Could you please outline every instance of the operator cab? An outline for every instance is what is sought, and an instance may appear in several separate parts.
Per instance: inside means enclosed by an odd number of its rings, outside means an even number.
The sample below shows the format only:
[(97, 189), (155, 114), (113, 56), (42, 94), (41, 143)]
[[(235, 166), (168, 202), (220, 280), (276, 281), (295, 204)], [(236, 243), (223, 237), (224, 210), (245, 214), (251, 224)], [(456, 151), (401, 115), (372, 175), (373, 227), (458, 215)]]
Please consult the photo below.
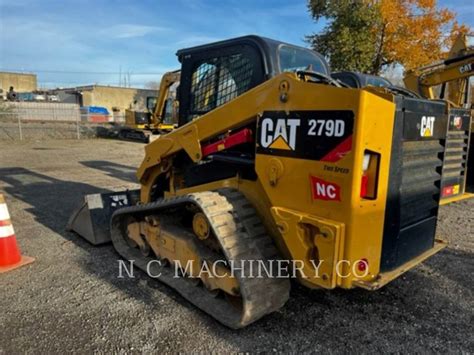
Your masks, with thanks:
[[(177, 55), (182, 65), (180, 86), (178, 91), (179, 109), (179, 126), (183, 125), (198, 117), (203, 115), (232, 100), (264, 82), (284, 72), (293, 72), (304, 73), (316, 81), (327, 80), (331, 81), (329, 66), (321, 55), (309, 49), (257, 36), (251, 35), (205, 45), (179, 50)], [(175, 157), (175, 166), (179, 165), (183, 172), (184, 184), (188, 187), (232, 177), (238, 175), (244, 179), (255, 180), (257, 176), (254, 169), (255, 147), (254, 143), (244, 143), (232, 148), (211, 153), (198, 164), (193, 164), (185, 154)], [(242, 132), (256, 132), (255, 122), (240, 128)], [(224, 138), (225, 134), (206, 142), (200, 142), (205, 146), (217, 143)]]
[(266, 38), (252, 35), (237, 38), (180, 50), (176, 53), (182, 65), (182, 74), (179, 93), (180, 110), (179, 115), (180, 126), (222, 105), (271, 78), (283, 72), (309, 71), (318, 73), (324, 76), (330, 77), (330, 69), (323, 56), (309, 49)]

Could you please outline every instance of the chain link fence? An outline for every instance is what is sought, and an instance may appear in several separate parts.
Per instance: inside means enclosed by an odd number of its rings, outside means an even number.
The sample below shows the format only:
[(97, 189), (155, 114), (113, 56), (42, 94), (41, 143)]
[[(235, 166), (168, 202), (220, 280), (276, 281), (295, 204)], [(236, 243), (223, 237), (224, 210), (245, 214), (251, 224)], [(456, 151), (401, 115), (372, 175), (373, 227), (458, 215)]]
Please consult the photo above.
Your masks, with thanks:
[(0, 140), (33, 140), (56, 139), (87, 139), (101, 137), (108, 137), (113, 136), (124, 123), (125, 119), (124, 114), (104, 115), (100, 115), (81, 112), (79, 105), (75, 104), (59, 103), (4, 102), (0, 102)]

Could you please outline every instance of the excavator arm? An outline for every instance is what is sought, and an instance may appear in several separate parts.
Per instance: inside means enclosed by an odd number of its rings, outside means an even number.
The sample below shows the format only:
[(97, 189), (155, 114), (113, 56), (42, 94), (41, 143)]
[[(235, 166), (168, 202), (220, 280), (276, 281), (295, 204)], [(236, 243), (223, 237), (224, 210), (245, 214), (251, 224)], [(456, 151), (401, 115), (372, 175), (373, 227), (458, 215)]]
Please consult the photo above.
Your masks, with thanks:
[[(428, 99), (447, 98), (459, 107), (463, 105), (467, 94), (469, 77), (474, 74), (474, 47), (468, 46), (466, 35), (460, 35), (456, 40), (446, 60), (442, 61), (423, 67), (407, 72), (404, 79), (405, 86), (409, 89)], [(439, 84), (443, 85), (441, 91), (439, 98), (432, 89)], [(449, 84), (449, 89), (446, 93), (446, 84)]]
[(174, 83), (179, 82), (181, 73), (180, 69), (175, 71), (168, 72), (163, 75), (160, 83), (159, 94), (155, 107), (154, 111), (152, 114), (151, 120), (153, 125), (157, 125), (163, 122), (164, 116), (164, 109), (166, 104), (166, 100), (168, 96), (170, 88)]

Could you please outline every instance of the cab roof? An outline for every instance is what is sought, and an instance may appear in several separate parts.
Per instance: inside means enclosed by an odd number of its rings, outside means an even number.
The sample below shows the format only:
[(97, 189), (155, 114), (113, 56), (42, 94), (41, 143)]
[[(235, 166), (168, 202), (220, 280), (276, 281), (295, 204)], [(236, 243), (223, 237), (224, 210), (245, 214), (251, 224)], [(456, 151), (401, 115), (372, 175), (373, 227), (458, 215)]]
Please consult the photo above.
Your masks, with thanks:
[(272, 76), (280, 73), (278, 62), (278, 49), (283, 45), (303, 50), (312, 52), (320, 59), (324, 66), (327, 74), (331, 73), (329, 67), (324, 57), (319, 53), (307, 48), (268, 38), (255, 35), (248, 35), (239, 37), (197, 46), (182, 49), (178, 50), (176, 54), (181, 63), (185, 57), (212, 50), (213, 51), (221, 49), (223, 51), (227, 48), (242, 45), (250, 45), (256, 47), (259, 51), (264, 61), (266, 72)]

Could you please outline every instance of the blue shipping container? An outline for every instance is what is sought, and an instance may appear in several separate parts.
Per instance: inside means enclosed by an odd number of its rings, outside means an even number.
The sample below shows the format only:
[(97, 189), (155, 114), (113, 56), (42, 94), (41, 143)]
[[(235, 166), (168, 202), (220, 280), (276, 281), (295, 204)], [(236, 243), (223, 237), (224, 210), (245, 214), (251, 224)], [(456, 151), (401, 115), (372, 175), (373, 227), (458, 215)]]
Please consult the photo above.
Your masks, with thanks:
[(83, 106), (85, 107), (81, 107), (81, 111), (85, 111), (86, 113), (99, 114), (108, 115), (109, 113), (107, 109), (108, 108), (96, 106)]

